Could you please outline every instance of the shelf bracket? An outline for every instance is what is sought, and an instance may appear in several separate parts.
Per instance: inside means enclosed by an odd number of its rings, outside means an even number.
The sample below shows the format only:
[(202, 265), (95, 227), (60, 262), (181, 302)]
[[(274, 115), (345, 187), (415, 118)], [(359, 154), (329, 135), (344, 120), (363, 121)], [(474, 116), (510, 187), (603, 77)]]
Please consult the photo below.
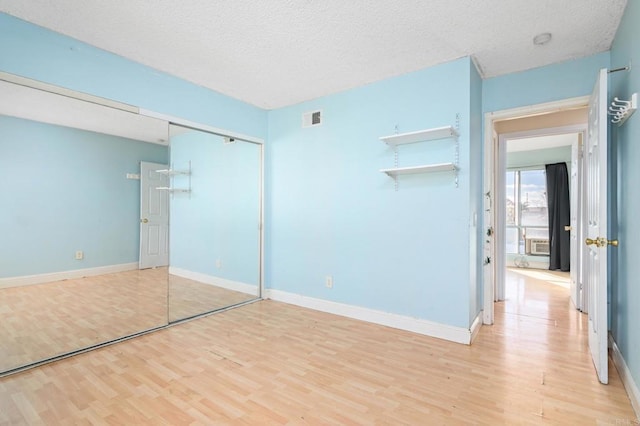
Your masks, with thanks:
[[(399, 166), (399, 158), (398, 149), (397, 145), (394, 145), (394, 168), (398, 168)], [(397, 175), (393, 175), (395, 190), (397, 192), (399, 188), (398, 177)], [(397, 131), (397, 127), (396, 125), (396, 129)]]
[(455, 122), (456, 135), (455, 138), (455, 152), (454, 156), (455, 172), (454, 170), (455, 175), (454, 180), (456, 189), (459, 187), (459, 143), (460, 113), (456, 113)]
[[(171, 198), (173, 198), (175, 193), (187, 193), (190, 200), (191, 196), (191, 162), (189, 159), (188, 164), (188, 168), (185, 170), (176, 170), (173, 166), (173, 162), (169, 169), (162, 170), (158, 170), (155, 172), (168, 176), (169, 180), (169, 187), (158, 187), (155, 189), (162, 190), (166, 190), (171, 194)], [(178, 176), (188, 177), (188, 183), (187, 188), (176, 188), (174, 178)]]

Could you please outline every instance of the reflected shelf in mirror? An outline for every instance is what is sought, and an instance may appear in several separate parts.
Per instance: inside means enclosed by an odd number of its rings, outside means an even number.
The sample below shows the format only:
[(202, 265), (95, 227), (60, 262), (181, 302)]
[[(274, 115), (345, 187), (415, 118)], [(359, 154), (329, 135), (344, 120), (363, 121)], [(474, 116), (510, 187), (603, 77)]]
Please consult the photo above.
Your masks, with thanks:
[[(187, 161), (188, 167), (185, 169), (175, 169), (172, 164), (170, 169), (165, 169), (155, 170), (155, 174), (156, 173), (167, 176), (171, 179), (171, 186), (166, 186), (156, 187), (157, 190), (166, 191), (172, 194), (179, 193), (191, 193), (191, 176), (192, 172), (191, 167), (191, 160)], [(175, 177), (181, 177), (186, 175), (188, 178), (186, 187), (175, 187)], [(179, 183), (183, 183), (181, 180)]]
[[(189, 164), (188, 171), (197, 170), (189, 175), (190, 184), (199, 189), (196, 198), (176, 197), (171, 199), (170, 215), (171, 219), (169, 285), (169, 321), (173, 322), (204, 312), (259, 298), (261, 285), (261, 232), (258, 226), (261, 220), (261, 193), (262, 145), (238, 140), (233, 144), (225, 143), (225, 138), (217, 134), (171, 124), (170, 128), (171, 164), (170, 170), (185, 170), (175, 165)], [(175, 176), (174, 187), (186, 182), (187, 177)]]

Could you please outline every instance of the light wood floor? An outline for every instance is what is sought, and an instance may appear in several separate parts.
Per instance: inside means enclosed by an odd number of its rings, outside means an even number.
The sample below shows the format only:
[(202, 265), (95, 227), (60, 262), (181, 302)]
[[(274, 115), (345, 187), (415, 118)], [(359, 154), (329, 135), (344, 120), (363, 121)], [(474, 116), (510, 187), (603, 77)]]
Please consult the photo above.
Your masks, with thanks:
[(253, 295), (216, 286), (173, 275), (169, 275), (169, 322), (191, 317), (202, 313), (222, 308), (258, 298), (258, 289), (256, 285), (256, 293)]
[(257, 297), (172, 275), (168, 277), (167, 268), (136, 270), (33, 285), (0, 289), (0, 371), (4, 371), (146, 330), (166, 325), (168, 321), (174, 321), (239, 303)]
[(611, 365), (610, 385), (599, 385), (587, 349), (585, 317), (570, 308), (567, 288), (510, 270), (508, 300), (496, 305), (496, 325), (483, 327), (472, 347), (270, 301), (259, 302), (184, 324), (12, 376), (0, 380), (0, 424), (69, 424), (176, 425), (189, 424), (290, 425), (384, 424), (393, 425), (470, 424), (492, 425), (501, 424), (633, 424), (635, 417), (617, 373)]
[(164, 325), (167, 321), (167, 268), (138, 270), (25, 286), (0, 289), (0, 371), (6, 370), (145, 330)]

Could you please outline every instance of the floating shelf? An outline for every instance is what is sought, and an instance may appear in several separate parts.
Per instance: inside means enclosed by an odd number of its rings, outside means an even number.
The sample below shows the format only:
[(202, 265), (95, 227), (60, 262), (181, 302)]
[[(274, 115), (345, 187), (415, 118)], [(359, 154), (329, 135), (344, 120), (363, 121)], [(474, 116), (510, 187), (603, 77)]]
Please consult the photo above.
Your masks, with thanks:
[(161, 174), (169, 176), (184, 175), (189, 175), (191, 174), (190, 170), (182, 170), (164, 169), (160, 169), (162, 170), (157, 170), (154, 172)]
[(438, 164), (435, 164), (416, 166), (396, 168), (384, 169), (380, 169), (380, 172), (386, 173), (388, 176), (393, 177), (400, 175), (411, 174), (415, 174), (435, 172), (449, 171), (453, 171), (457, 169), (454, 163), (442, 163)]
[[(156, 170), (156, 173), (168, 176), (170, 180), (169, 186), (163, 187), (157, 187), (156, 190), (166, 191), (173, 195), (173, 194), (178, 193), (191, 193), (191, 161), (188, 161), (187, 169), (179, 170), (174, 168), (173, 163), (168, 169), (164, 169)], [(185, 183), (187, 183), (186, 188), (180, 188), (174, 186), (176, 185), (181, 186)], [(176, 177), (178, 177), (179, 182), (177, 185), (175, 181)], [(185, 176), (188, 178), (181, 178), (177, 176)], [(191, 197), (189, 194), (189, 198)]]
[(411, 132), (380, 137), (380, 140), (391, 146), (421, 142), (449, 138), (458, 136), (458, 133), (453, 126), (445, 126), (443, 127), (435, 128)]
[(189, 189), (180, 188), (162, 187), (156, 187), (157, 190), (165, 190), (172, 193), (189, 193), (192, 191)]

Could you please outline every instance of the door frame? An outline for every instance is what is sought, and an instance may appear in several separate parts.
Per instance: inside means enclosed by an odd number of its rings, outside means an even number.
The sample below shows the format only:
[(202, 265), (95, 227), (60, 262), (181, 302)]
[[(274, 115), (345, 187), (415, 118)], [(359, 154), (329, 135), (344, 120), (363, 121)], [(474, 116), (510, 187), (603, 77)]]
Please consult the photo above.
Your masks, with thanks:
[[(578, 141), (586, 137), (587, 128), (585, 124), (551, 127), (543, 127), (535, 129), (498, 134), (498, 151), (497, 176), (494, 203), (496, 210), (496, 235), (500, 235), (500, 240), (495, 241), (496, 249), (496, 257), (495, 261), (498, 275), (496, 275), (494, 301), (504, 300), (505, 294), (505, 270), (506, 266), (505, 257), (506, 247), (503, 236), (506, 229), (506, 219), (505, 215), (506, 205), (506, 199), (504, 190), (507, 153), (506, 146), (508, 141), (518, 139), (549, 136), (569, 134), (578, 136), (571, 146), (572, 164), (574, 160), (574, 155), (578, 156)], [(578, 170), (578, 190), (571, 194), (571, 203), (575, 197), (579, 203), (582, 178), (580, 164), (577, 164)], [(573, 232), (577, 232), (577, 240), (582, 241), (581, 227), (584, 220), (581, 215), (577, 220), (578, 224)], [(576, 262), (572, 262), (571, 269), (577, 272), (581, 270), (583, 262), (578, 257)], [(571, 258), (574, 259), (574, 249), (576, 255), (580, 254), (577, 247), (572, 247)], [(580, 163), (580, 158), (575, 159)], [(576, 305), (577, 310), (581, 307)]]
[(503, 274), (505, 263), (495, 242), (502, 239), (504, 226), (501, 225), (495, 194), (499, 193), (498, 187), (500, 182), (501, 164), (499, 139), (495, 127), (497, 121), (551, 113), (588, 106), (589, 96), (582, 96), (562, 100), (490, 112), (486, 112), (484, 118), (484, 195), (484, 235), (491, 235), (485, 239), (483, 259), (485, 258), (483, 276), (483, 324), (492, 325), (494, 321), (494, 304), (497, 281)]

